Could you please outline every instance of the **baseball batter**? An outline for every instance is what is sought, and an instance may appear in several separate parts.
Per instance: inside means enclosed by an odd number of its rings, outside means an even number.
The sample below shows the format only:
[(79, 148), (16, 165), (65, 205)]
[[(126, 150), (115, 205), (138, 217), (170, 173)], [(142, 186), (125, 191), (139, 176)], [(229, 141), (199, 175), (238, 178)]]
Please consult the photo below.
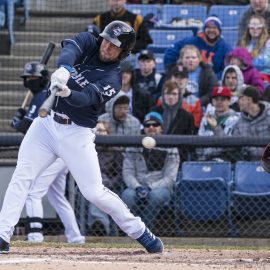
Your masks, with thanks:
[[(31, 185), (26, 201), (27, 224), (28, 230), (27, 240), (31, 242), (42, 242), (44, 239), (42, 232), (42, 222), (43, 214), (42, 199), (46, 194), (50, 203), (54, 208), (60, 217), (65, 227), (65, 234), (69, 243), (85, 243), (85, 237), (81, 235), (75, 216), (73, 209), (65, 196), (66, 178), (68, 171), (67, 167), (59, 157), (55, 162), (44, 171)], [(30, 62), (25, 64), (22, 76), (24, 86), (32, 92), (33, 96), (28, 110), (26, 112), (23, 108), (19, 108), (12, 120), (12, 127), (25, 134), (33, 121), (38, 115), (38, 111), (47, 96), (47, 87), (49, 79), (49, 73), (47, 69), (44, 65), (37, 62)]]
[[(0, 253), (9, 253), (9, 243), (15, 226), (18, 221), (30, 187), (34, 180), (59, 157), (63, 160), (74, 177), (84, 197), (103, 211), (110, 215), (122, 230), (145, 247), (148, 252), (153, 253), (163, 252), (163, 244), (161, 240), (150, 232), (140, 218), (133, 215), (118, 196), (103, 186), (97, 155), (94, 142), (96, 124), (100, 108), (111, 98), (121, 90), (121, 74), (119, 64), (121, 60), (128, 56), (135, 43), (136, 36), (133, 28), (121, 21), (114, 21), (106, 27), (97, 40), (88, 32), (81, 33), (73, 38), (67, 39), (62, 43), (63, 48), (58, 60), (58, 69), (51, 75), (51, 88), (58, 87), (58, 91), (50, 115), (44, 118), (36, 118), (29, 129), (20, 147), (16, 169), (7, 190), (0, 215)], [(28, 151), (31, 144), (32, 152)]]

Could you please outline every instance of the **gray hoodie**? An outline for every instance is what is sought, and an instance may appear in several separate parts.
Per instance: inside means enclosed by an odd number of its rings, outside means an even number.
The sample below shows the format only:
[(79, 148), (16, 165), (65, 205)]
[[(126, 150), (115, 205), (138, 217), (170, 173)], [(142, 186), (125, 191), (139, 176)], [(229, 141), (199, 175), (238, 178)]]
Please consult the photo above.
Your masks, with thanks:
[(101, 115), (100, 116), (98, 120), (100, 121), (104, 121), (108, 123), (109, 123), (109, 127), (111, 131), (111, 135), (139, 135), (141, 134), (140, 129), (140, 123), (138, 119), (128, 113), (126, 120), (122, 122), (116, 120), (113, 115), (113, 111), (114, 105), (117, 99), (126, 94), (122, 91), (120, 91), (116, 96), (106, 103), (106, 108), (105, 106), (106, 113), (105, 113)]
[(241, 69), (236, 65), (230, 65), (226, 66), (222, 74), (221, 83), (222, 86), (226, 85), (224, 83), (225, 79), (225, 75), (228, 69), (232, 69), (231, 68), (235, 70), (237, 77), (237, 85), (235, 90), (233, 91), (232, 92), (231, 104), (235, 103), (238, 99), (238, 96), (241, 89), (243, 88), (244, 84), (244, 78)]

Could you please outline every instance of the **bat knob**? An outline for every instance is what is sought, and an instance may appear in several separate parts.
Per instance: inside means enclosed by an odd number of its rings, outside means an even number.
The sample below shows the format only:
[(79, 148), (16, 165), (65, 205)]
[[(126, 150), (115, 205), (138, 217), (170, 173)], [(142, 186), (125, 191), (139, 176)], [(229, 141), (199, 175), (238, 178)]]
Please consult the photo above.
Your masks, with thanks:
[(44, 109), (40, 109), (39, 112), (39, 116), (43, 118), (47, 117), (48, 113), (48, 111)]

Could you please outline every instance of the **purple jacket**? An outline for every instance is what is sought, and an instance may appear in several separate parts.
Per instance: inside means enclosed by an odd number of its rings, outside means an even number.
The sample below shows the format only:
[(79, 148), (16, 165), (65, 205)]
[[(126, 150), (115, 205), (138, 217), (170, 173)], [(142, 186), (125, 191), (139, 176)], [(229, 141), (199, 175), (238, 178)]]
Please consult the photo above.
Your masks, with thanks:
[(259, 72), (254, 68), (252, 64), (252, 60), (251, 56), (246, 48), (236, 48), (229, 52), (229, 53), (226, 58), (226, 65), (228, 65), (231, 58), (232, 57), (234, 57), (239, 59), (243, 62), (246, 67), (245, 69), (241, 69), (244, 77), (244, 83), (248, 85), (251, 85), (255, 87), (263, 94), (264, 90), (264, 86), (263, 81)]

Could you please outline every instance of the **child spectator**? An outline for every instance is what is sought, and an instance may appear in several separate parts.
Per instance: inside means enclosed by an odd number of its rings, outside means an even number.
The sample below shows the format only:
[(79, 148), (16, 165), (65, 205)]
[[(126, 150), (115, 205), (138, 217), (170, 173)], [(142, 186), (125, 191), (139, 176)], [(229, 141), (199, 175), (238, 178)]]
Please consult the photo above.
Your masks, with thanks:
[(191, 45), (187, 45), (180, 51), (180, 55), (176, 65), (178, 65), (186, 67), (188, 71), (188, 76), (189, 78), (187, 88), (189, 92), (196, 96), (200, 98), (201, 104), (202, 107), (206, 107), (210, 101), (210, 97), (213, 87), (219, 85), (215, 74), (210, 64), (205, 64), (202, 60), (201, 55), (199, 51), (195, 46)]
[(238, 47), (233, 50), (227, 55), (226, 60), (226, 64), (235, 65), (237, 65), (241, 70), (243, 74), (244, 78), (244, 83), (248, 85), (251, 85), (255, 87), (263, 94), (264, 90), (264, 84), (259, 72), (254, 68), (252, 64), (252, 60), (251, 56), (246, 48), (242, 48)]
[(236, 111), (239, 112), (238, 100), (239, 94), (244, 85), (244, 80), (242, 72), (238, 66), (236, 65), (229, 65), (227, 66), (226, 66), (223, 72), (221, 81), (222, 85), (227, 87), (230, 88), (232, 96), (231, 99), (231, 103), (230, 108), (231, 108)]

